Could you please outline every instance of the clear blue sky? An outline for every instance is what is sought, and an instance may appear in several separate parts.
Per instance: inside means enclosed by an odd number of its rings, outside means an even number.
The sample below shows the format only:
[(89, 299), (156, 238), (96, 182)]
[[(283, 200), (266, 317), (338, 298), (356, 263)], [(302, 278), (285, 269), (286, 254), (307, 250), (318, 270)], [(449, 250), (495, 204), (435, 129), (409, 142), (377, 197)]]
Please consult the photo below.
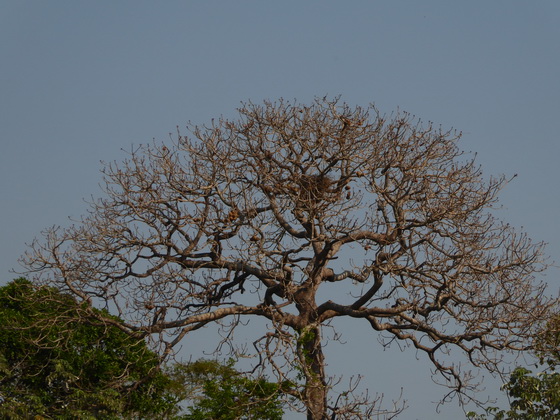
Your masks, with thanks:
[[(560, 207), (560, 146), (557, 127), (560, 117), (560, 1), (537, 1), (349, 1), (164, 1), (5, 1), (0, 2), (0, 190), (2, 194), (0, 242), (1, 282), (10, 280), (26, 245), (46, 226), (69, 224), (68, 216), (79, 217), (87, 208), (82, 200), (98, 193), (100, 161), (121, 160), (131, 145), (165, 139), (179, 124), (208, 122), (212, 117), (232, 116), (240, 101), (285, 98), (308, 102), (315, 96), (338, 95), (354, 106), (373, 102), (384, 112), (398, 107), (447, 128), (463, 130), (462, 148), (476, 152), (486, 174), (520, 175), (502, 194), (503, 208), (497, 216), (525, 229), (532, 238), (550, 243), (548, 251), (553, 260), (560, 261), (560, 225), (558, 218)], [(335, 373), (365, 373), (364, 383), (374, 392), (385, 392), (386, 402), (397, 396), (401, 385), (410, 407), (400, 419), (461, 419), (461, 411), (451, 405), (438, 415), (430, 402), (443, 395), (445, 389), (431, 385), (428, 362), (410, 351), (401, 355), (397, 348), (380, 353), (374, 337), (363, 338), (368, 326), (349, 324), (345, 332), (346, 345), (332, 348), (328, 369)], [(546, 277), (554, 294), (558, 289), (558, 269), (552, 268)], [(495, 382), (488, 382), (489, 391), (495, 395)]]

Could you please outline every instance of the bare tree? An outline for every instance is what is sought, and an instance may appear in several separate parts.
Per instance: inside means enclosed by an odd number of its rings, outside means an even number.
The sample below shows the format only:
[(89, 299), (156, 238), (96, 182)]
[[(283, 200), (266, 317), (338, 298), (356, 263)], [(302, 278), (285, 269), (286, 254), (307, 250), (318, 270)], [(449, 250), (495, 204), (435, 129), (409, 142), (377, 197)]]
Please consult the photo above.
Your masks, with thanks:
[[(463, 154), (457, 146), (459, 134), (422, 123), (404, 112), (383, 116), (372, 106), (360, 109), (324, 97), (308, 106), (286, 101), (243, 104), (238, 121), (221, 119), (208, 126), (191, 126), (186, 136), (179, 133), (170, 145), (139, 146), (123, 163), (104, 166), (105, 197), (93, 202), (89, 214), (70, 228), (48, 230), (43, 241), (34, 243), (24, 260), (37, 280), (52, 284), (86, 302), (103, 303), (127, 321), (119, 327), (135, 335), (156, 338), (167, 355), (189, 334), (210, 323), (220, 323), (231, 332), (246, 318), (263, 317), (270, 326), (254, 344), (261, 364), (273, 370), (281, 381), (290, 381), (288, 392), (299, 399), (308, 419), (349, 418), (359, 412), (355, 400), (341, 406), (327, 396), (330, 387), (322, 347), (322, 328), (340, 316), (366, 320), (383, 344), (406, 342), (425, 353), (444, 382), (461, 396), (471, 389), (470, 376), (448, 358), (453, 348), (466, 355), (470, 364), (496, 372), (503, 352), (525, 350), (536, 327), (546, 320), (553, 301), (544, 296), (544, 285), (533, 277), (545, 268), (541, 246), (491, 216), (499, 192), (509, 180), (503, 177), (485, 180), (473, 156)], [(330, 287), (346, 293), (327, 294)], [(299, 386), (294, 371), (303, 379)]]

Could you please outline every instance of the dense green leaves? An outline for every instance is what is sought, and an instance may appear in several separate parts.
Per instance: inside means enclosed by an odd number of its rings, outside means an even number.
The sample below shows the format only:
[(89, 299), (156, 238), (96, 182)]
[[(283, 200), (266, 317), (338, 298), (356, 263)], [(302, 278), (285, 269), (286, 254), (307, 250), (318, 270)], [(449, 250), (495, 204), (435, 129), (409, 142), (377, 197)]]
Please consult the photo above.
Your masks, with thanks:
[[(222, 365), (216, 361), (202, 360), (187, 364), (177, 364), (164, 371), (160, 370), (160, 362), (156, 353), (149, 350), (143, 340), (133, 338), (114, 325), (103, 323), (87, 314), (87, 306), (79, 305), (74, 299), (51, 288), (36, 288), (26, 279), (18, 279), (0, 289), (0, 418), (16, 419), (41, 418), (72, 419), (136, 419), (147, 418), (196, 420), (209, 419), (223, 420), (244, 419), (281, 419), (283, 413), (279, 386), (268, 382), (261, 377), (254, 379), (235, 370), (232, 361)], [(188, 414), (181, 413), (181, 402), (189, 404)], [(119, 320), (102, 311), (93, 310), (93, 314), (103, 312), (105, 319)]]
[(193, 363), (175, 366), (172, 375), (177, 381), (185, 384), (185, 397), (191, 400), (192, 406), (188, 408), (189, 413), (180, 418), (187, 420), (204, 420), (208, 419), (231, 420), (249, 419), (254, 420), (281, 420), (283, 412), (279, 398), (281, 390), (279, 385), (268, 382), (262, 377), (254, 378), (241, 374), (233, 368), (233, 361), (223, 364), (209, 360), (200, 360)]
[(170, 392), (171, 379), (159, 370), (159, 361), (157, 355), (148, 349), (144, 341), (133, 338), (113, 325), (103, 324), (86, 315), (85, 307), (78, 305), (74, 299), (51, 288), (35, 288), (26, 279), (17, 279), (0, 290), (0, 418), (26, 419), (35, 416), (64, 419), (121, 418), (162, 418), (170, 416), (176, 407), (177, 397)]
[(508, 384), (504, 387), (508, 392), (510, 396), (514, 398), (511, 404), (512, 411), (516, 412), (510, 414), (511, 418), (550, 419), (560, 418), (560, 375), (556, 372), (545, 372), (535, 375), (531, 375), (532, 372), (523, 368), (519, 368), (514, 371)]
[[(538, 358), (541, 366), (545, 368), (542, 372), (534, 374), (531, 370), (520, 367), (514, 370), (509, 381), (503, 387), (510, 398), (510, 410), (502, 410), (495, 407), (487, 408), (487, 414), (493, 416), (494, 420), (513, 419), (548, 420), (560, 418), (560, 373), (555, 370), (560, 363), (560, 314), (552, 318), (547, 325), (535, 338), (535, 354)], [(469, 417), (473, 419), (487, 419), (487, 416), (469, 412)]]
[[(495, 420), (510, 419), (522, 419), (541, 420), (556, 419), (560, 418), (560, 374), (556, 372), (545, 372), (534, 374), (530, 371), (524, 368), (517, 368), (512, 374), (508, 383), (502, 387), (507, 392), (511, 399), (510, 410), (500, 410), (494, 407), (488, 409), (487, 414), (492, 415)], [(489, 417), (471, 413), (470, 418), (477, 419), (485, 419)]]

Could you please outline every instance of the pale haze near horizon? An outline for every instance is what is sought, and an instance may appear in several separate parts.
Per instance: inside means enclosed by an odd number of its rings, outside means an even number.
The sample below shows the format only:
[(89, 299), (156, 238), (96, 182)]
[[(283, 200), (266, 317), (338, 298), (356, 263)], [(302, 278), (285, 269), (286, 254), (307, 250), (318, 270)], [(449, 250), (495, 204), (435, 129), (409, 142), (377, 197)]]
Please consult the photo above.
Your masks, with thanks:
[[(559, 168), (560, 145), (556, 127), (560, 112), (560, 2), (552, 1), (447, 2), (431, 1), (281, 2), (146, 2), (3, 1), (0, 5), (0, 108), (1, 228), (1, 285), (17, 276), (19, 256), (44, 227), (69, 224), (87, 211), (84, 199), (100, 195), (100, 161), (121, 161), (134, 144), (168, 140), (168, 134), (190, 121), (201, 125), (221, 116), (234, 117), (241, 101), (287, 98), (309, 103), (314, 97), (337, 96), (352, 106), (373, 103), (383, 112), (403, 109), (426, 121), (464, 132), (459, 147), (476, 153), (485, 175), (519, 175), (501, 194), (501, 207), (495, 215), (527, 232), (533, 240), (547, 242), (551, 262), (560, 258), (558, 211), (560, 207)], [(401, 386), (409, 407), (398, 419), (453, 419), (465, 417), (455, 403), (446, 404), (438, 415), (435, 403), (447, 390), (432, 384), (428, 360), (410, 349), (402, 354), (396, 346), (383, 352), (366, 323), (347, 322), (342, 329), (345, 345), (332, 343), (327, 347), (328, 372), (345, 376), (364, 374), (363, 384), (373, 393), (384, 393), (386, 403), (399, 396)], [(558, 268), (552, 267), (545, 276), (552, 294), (558, 293)], [(485, 377), (486, 395), (502, 398), (498, 381)], [(185, 354), (200, 352), (204, 345), (202, 340), (182, 346)], [(286, 419), (304, 416), (287, 414)]]

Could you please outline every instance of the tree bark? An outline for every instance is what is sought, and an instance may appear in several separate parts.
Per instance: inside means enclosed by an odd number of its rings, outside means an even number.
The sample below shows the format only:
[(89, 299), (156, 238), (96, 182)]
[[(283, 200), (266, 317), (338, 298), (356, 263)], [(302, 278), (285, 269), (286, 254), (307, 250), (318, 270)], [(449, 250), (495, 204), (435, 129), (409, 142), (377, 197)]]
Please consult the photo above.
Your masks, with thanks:
[(307, 420), (322, 420), (327, 419), (327, 386), (324, 367), (324, 356), (322, 351), (321, 338), (321, 331), (319, 326), (312, 324), (302, 330), (301, 334), (298, 341), (298, 351), (299, 357), (306, 379), (305, 393), (304, 397), (307, 405)]

